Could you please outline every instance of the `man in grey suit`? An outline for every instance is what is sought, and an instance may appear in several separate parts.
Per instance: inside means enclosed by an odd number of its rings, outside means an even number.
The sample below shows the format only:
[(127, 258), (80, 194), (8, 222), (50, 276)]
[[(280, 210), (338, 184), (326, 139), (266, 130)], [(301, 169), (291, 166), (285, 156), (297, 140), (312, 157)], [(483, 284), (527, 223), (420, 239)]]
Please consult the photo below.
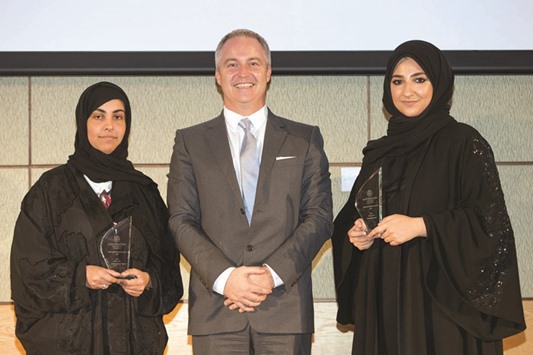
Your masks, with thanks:
[[(328, 161), (323, 149), (323, 141), (319, 128), (275, 116), (266, 106), (266, 93), (271, 76), (270, 51), (267, 42), (257, 33), (247, 30), (234, 30), (221, 40), (215, 53), (216, 70), (215, 77), (223, 98), (224, 108), (220, 116), (201, 124), (177, 131), (170, 167), (167, 199), (171, 215), (170, 226), (180, 250), (191, 266), (189, 297), (189, 332), (193, 340), (193, 350), (196, 355), (225, 354), (310, 354), (314, 321), (311, 276), (312, 261), (332, 231), (332, 213), (331, 186)], [(245, 158), (247, 148), (252, 148), (254, 159)], [(255, 196), (249, 194), (250, 174)], [(241, 121), (252, 125), (246, 127)]]

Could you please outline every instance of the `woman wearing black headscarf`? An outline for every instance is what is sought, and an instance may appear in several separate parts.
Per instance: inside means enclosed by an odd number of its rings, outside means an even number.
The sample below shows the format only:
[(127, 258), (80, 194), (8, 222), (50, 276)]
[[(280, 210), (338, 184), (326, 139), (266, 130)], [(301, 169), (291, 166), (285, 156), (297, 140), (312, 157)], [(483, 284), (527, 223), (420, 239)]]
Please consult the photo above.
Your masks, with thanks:
[[(474, 128), (458, 122), (449, 115), (455, 77), (441, 51), (430, 43), (410, 40), (396, 48), (388, 63), (385, 76), (383, 101), (385, 108), (391, 115), (386, 136), (368, 143), (364, 150), (363, 164), (348, 201), (335, 220), (335, 230), (332, 238), (336, 289), (339, 307), (337, 319), (340, 324), (355, 324), (352, 353), (359, 355), (387, 355), (392, 354), (415, 355), (502, 354), (502, 338), (515, 334), (525, 329), (513, 232), (506, 208), (492, 151), (488, 143)], [(376, 227), (369, 231), (354, 205), (357, 193), (365, 181), (382, 167), (383, 218)]]
[[(163, 354), (168, 338), (161, 316), (173, 310), (183, 293), (182, 281), (179, 269), (179, 254), (167, 229), (168, 212), (155, 183), (151, 179), (135, 169), (127, 159), (131, 114), (129, 101), (124, 91), (113, 83), (101, 82), (88, 87), (80, 97), (76, 110), (77, 129), (74, 153), (66, 163), (43, 174), (24, 198), (15, 228), (11, 254), (11, 286), (17, 320), (16, 333), (28, 354)], [(112, 270), (120, 265), (114, 264), (108, 269), (104, 255), (118, 254), (101, 244), (102, 237), (116, 222), (128, 221), (131, 217), (131, 239), (129, 265), (125, 264), (123, 270)]]

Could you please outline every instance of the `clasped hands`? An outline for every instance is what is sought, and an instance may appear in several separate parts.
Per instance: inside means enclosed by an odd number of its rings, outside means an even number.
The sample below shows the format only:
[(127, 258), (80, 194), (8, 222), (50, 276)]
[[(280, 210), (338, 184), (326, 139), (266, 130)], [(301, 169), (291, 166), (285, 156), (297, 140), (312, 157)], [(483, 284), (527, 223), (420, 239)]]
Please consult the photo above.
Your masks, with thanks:
[(252, 312), (271, 294), (274, 287), (274, 281), (270, 271), (267, 266), (240, 266), (233, 270), (229, 276), (224, 289), (224, 295), (226, 299), (224, 303), (230, 310), (239, 310), (239, 312)]
[(380, 238), (385, 242), (393, 246), (397, 246), (402, 244), (417, 237), (427, 237), (426, 227), (422, 217), (410, 217), (405, 215), (395, 214), (386, 217), (372, 230), (369, 233), (363, 220), (360, 218), (355, 221), (354, 225), (348, 232), (348, 236), (350, 243), (360, 250), (366, 250), (371, 246), (376, 238)]
[[(134, 268), (126, 270), (122, 273), (95, 265), (86, 265), (86, 287), (93, 289), (106, 289), (113, 283), (119, 284), (126, 293), (134, 297), (139, 297), (144, 291), (150, 283), (150, 277), (148, 273)], [(130, 277), (128, 279), (124, 278), (128, 276)]]

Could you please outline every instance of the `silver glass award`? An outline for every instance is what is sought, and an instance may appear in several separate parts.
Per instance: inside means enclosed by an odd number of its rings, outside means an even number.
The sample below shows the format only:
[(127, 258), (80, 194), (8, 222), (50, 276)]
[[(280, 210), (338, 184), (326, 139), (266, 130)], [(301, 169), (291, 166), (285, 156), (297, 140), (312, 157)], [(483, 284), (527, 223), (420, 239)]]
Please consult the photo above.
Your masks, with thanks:
[(100, 252), (108, 269), (114, 270), (121, 273), (129, 268), (130, 260), (131, 229), (132, 223), (132, 218), (130, 216), (117, 223), (114, 222), (112, 227), (105, 233), (100, 242)]
[(373, 173), (361, 186), (356, 196), (355, 202), (355, 206), (360, 216), (365, 223), (368, 231), (369, 231), (376, 227), (383, 217), (382, 185), (382, 167), (381, 167)]

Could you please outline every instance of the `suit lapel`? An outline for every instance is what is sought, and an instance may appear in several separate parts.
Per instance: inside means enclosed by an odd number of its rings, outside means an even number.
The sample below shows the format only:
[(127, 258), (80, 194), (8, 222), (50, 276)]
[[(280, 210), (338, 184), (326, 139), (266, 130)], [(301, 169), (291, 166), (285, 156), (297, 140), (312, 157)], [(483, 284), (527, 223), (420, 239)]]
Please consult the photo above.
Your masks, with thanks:
[(242, 199), (231, 155), (224, 116), (221, 115), (213, 120), (209, 126), (205, 134), (207, 143), (211, 150), (215, 161), (233, 191), (240, 201)]
[(269, 111), (264, 140), (260, 171), (258, 180), (256, 196), (256, 204), (262, 198), (262, 194), (269, 189), (262, 188), (266, 185), (270, 184), (270, 177), (273, 166), (276, 161), (276, 158), (286, 138), (287, 134), (284, 123), (276, 116)]

